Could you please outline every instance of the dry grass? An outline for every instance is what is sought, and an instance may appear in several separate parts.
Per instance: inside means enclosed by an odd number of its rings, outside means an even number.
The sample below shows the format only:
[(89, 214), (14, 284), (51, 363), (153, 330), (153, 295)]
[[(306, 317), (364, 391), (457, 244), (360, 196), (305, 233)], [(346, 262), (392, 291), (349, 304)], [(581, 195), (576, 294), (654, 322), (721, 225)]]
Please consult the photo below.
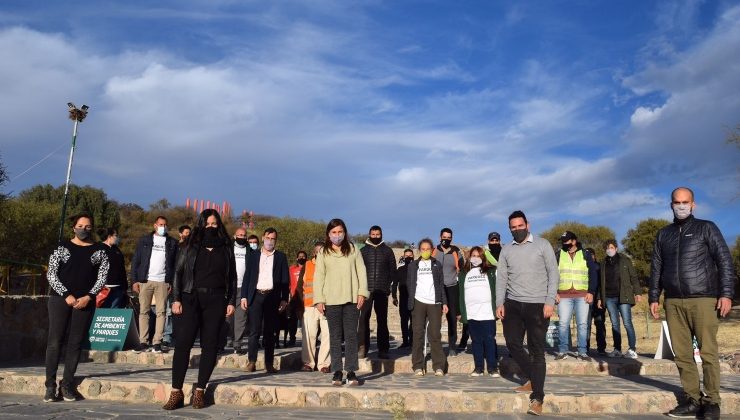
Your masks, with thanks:
[[(637, 338), (637, 352), (645, 354), (649, 353), (654, 354), (657, 347), (661, 331), (661, 321), (666, 319), (661, 305), (661, 320), (654, 320), (649, 314), (649, 310), (647, 302), (647, 295), (643, 295), (643, 300), (632, 308), (633, 323)], [(720, 319), (720, 324), (718, 332), (718, 341), (720, 354), (732, 353), (740, 349), (740, 308), (735, 307), (728, 317)], [(611, 349), (613, 345), (611, 327), (611, 322), (607, 311), (606, 318), (607, 340), (607, 352)], [(626, 332), (623, 325), (621, 327), (622, 332), (623, 350), (627, 343)], [(595, 328), (591, 329), (592, 336), (591, 339), (592, 347), (595, 346)]]

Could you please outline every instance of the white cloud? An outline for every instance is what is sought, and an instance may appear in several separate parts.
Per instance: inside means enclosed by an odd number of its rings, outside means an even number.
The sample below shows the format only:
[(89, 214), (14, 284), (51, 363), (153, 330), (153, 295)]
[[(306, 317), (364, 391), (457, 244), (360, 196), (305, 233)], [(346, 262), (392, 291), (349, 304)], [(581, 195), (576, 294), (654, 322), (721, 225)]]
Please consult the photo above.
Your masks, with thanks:
[(630, 118), (631, 124), (636, 127), (643, 127), (649, 125), (660, 117), (662, 109), (661, 107), (649, 108), (651, 107), (638, 107), (634, 112)]

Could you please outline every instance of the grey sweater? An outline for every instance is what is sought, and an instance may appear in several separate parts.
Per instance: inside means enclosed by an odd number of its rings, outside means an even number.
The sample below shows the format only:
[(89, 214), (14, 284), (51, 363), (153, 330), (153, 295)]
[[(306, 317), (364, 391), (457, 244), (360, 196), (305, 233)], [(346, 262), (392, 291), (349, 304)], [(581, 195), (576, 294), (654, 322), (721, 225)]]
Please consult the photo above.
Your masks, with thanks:
[(554, 251), (550, 243), (545, 239), (531, 235), (521, 244), (514, 242), (510, 245), (503, 247), (499, 259), (496, 283), (496, 307), (501, 306), (506, 299), (527, 303), (543, 303), (550, 306), (554, 306), (559, 280), (559, 270)]

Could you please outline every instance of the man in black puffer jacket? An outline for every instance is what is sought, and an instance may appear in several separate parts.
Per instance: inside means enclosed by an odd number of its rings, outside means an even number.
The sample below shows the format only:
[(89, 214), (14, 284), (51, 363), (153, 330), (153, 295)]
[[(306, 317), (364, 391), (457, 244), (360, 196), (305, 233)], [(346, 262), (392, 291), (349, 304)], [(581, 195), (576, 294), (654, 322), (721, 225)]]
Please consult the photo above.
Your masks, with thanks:
[[(722, 318), (729, 313), (734, 292), (734, 282), (735, 276), (730, 252), (718, 228), (713, 222), (694, 218), (691, 213), (695, 206), (693, 191), (685, 187), (678, 187), (671, 194), (671, 203), (675, 218), (673, 223), (661, 229), (657, 234), (653, 254), (649, 294), (650, 310), (654, 318), (658, 319), (659, 300), (661, 292), (665, 291), (665, 310), (671, 342), (684, 391), (687, 398), (667, 414), (672, 417), (691, 417), (698, 416), (707, 419), (720, 418), (720, 397), (719, 393), (720, 375), (717, 340), (718, 320), (717, 311)], [(696, 337), (701, 354), (705, 397), (701, 397), (698, 370), (693, 358), (692, 337)]]
[(374, 306), (377, 320), (377, 334), (378, 356), (381, 360), (387, 358), (389, 349), (389, 332), (387, 323), (388, 299), (391, 290), (391, 283), (396, 271), (395, 257), (392, 249), (385, 244), (382, 239), (382, 229), (378, 226), (372, 226), (369, 231), (369, 237), (361, 251), (367, 273), (368, 290), (370, 291), (370, 297), (366, 299), (360, 313), (360, 318), (358, 331), (359, 341), (359, 358), (367, 357), (370, 341), (370, 318)]

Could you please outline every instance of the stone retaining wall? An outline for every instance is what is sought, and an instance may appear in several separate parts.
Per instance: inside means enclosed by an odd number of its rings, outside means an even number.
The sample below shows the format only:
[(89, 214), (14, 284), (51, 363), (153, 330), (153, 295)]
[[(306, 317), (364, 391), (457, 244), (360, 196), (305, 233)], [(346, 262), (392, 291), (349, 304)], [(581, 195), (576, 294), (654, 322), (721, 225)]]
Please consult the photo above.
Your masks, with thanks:
[(44, 359), (48, 330), (48, 315), (47, 306), (48, 296), (0, 296), (0, 362), (10, 362), (26, 360)]

